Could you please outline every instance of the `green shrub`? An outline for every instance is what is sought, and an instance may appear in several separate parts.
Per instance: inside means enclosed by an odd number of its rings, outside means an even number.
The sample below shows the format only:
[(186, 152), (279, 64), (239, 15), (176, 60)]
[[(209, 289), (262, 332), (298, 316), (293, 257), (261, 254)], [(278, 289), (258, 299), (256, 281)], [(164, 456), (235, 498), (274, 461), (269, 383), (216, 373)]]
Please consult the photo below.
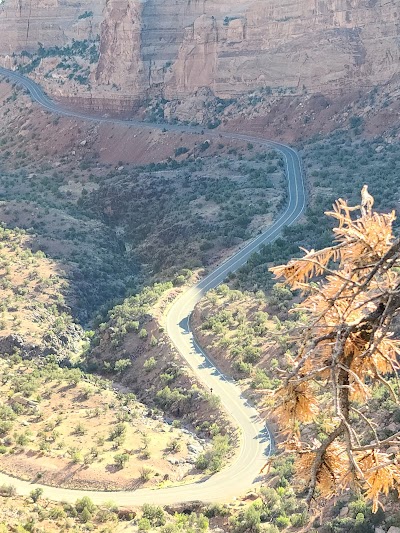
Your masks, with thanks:
[(175, 157), (177, 157), (188, 152), (190, 150), (186, 147), (183, 146), (176, 149), (175, 150)]
[(141, 518), (138, 523), (138, 530), (141, 531), (150, 531), (151, 529), (151, 525), (150, 521), (146, 518)]
[(218, 435), (213, 438), (212, 445), (211, 449), (199, 455), (196, 461), (196, 468), (200, 470), (207, 470), (212, 473), (214, 473), (222, 469), (225, 463), (226, 457), (229, 451), (229, 441), (227, 436)]
[(87, 507), (84, 507), (81, 513), (80, 514), (80, 518), (83, 523), (85, 523), (89, 522), (92, 518), (92, 514)]
[(114, 371), (119, 374), (126, 370), (126, 369), (132, 365), (131, 360), (127, 358), (123, 359), (120, 359), (115, 362), (114, 367)]
[(148, 337), (148, 333), (146, 329), (144, 328), (142, 328), (139, 332), (139, 338), (144, 339)]
[(83, 498), (77, 500), (75, 504), (75, 508), (78, 513), (82, 512), (85, 507), (90, 513), (94, 513), (97, 507), (96, 506), (93, 502), (88, 496), (81, 497)]
[(289, 526), (290, 524), (290, 518), (284, 515), (281, 515), (276, 518), (276, 525), (277, 525), (279, 529), (283, 529)]
[(302, 527), (306, 525), (308, 523), (309, 517), (307, 512), (302, 512), (304, 513), (300, 513), (292, 514), (290, 517), (290, 521), (292, 526), (295, 527)]
[(149, 372), (153, 370), (157, 367), (157, 360), (152, 356), (144, 362), (143, 368), (144, 368), (146, 372)]
[(356, 499), (358, 500), (353, 501), (348, 504), (349, 510), (351, 514), (352, 517), (356, 517), (357, 514), (361, 513), (366, 514), (367, 510), (367, 505), (366, 501), (361, 499)]
[(117, 454), (114, 456), (114, 460), (116, 465), (121, 468), (123, 468), (129, 460), (130, 458), (129, 454), (125, 453), (121, 453), (123, 454)]
[(125, 424), (123, 423), (118, 423), (110, 433), (109, 438), (112, 442), (112, 440), (116, 440), (119, 437), (126, 435), (126, 433), (127, 429)]
[(49, 512), (49, 517), (54, 520), (56, 520), (61, 519), (66, 517), (66, 513), (64, 509), (61, 507), (53, 507)]
[(256, 533), (260, 531), (261, 517), (260, 510), (253, 505), (251, 505), (242, 513), (235, 520), (235, 518), (231, 521), (233, 528), (234, 533), (243, 533), (252, 532)]
[(155, 527), (161, 526), (165, 524), (165, 515), (162, 507), (154, 505), (148, 504), (143, 504), (142, 509), (143, 517), (149, 520), (150, 524)]
[(158, 340), (153, 334), (151, 337), (150, 345), (153, 347), (157, 346), (158, 344)]
[(30, 496), (33, 502), (35, 503), (39, 500), (43, 493), (43, 489), (39, 487), (30, 492)]

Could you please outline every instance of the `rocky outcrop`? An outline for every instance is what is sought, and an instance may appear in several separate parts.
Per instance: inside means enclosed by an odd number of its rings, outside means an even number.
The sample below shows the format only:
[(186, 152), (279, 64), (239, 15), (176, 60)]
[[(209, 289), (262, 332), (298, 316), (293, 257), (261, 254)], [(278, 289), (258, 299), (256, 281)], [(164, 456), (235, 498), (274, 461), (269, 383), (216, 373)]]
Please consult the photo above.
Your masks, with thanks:
[(31, 52), (37, 49), (40, 42), (45, 46), (62, 46), (68, 44), (72, 39), (79, 40), (90, 38), (99, 33), (99, 25), (102, 19), (103, 3), (90, 0), (81, 0), (77, 2), (73, 0), (0, 0), (0, 56), (11, 55), (25, 50)]
[(0, 336), (0, 355), (5, 356), (9, 356), (15, 353), (19, 353), (22, 357), (27, 358), (31, 358), (40, 356), (43, 352), (41, 347), (27, 342), (22, 336), (16, 334), (12, 334), (7, 336)]
[(218, 47), (219, 45), (217, 21), (214, 16), (208, 16), (204, 14), (197, 18), (191, 26), (185, 30), (182, 44), (179, 51), (177, 59), (172, 70), (172, 75), (166, 77), (166, 88), (167, 96), (178, 95), (185, 95), (194, 91), (200, 87), (209, 87), (214, 89), (216, 84), (217, 72)]
[(110, 85), (115, 88), (121, 87), (126, 90), (127, 86), (131, 95), (145, 95), (148, 85), (143, 64), (141, 46), (142, 22), (142, 9), (143, 5), (140, 0), (108, 0), (105, 10), (103, 22), (101, 26), (100, 54), (98, 66), (95, 75), (96, 85)]
[(77, 348), (81, 345), (84, 336), (82, 328), (78, 325), (73, 323), (66, 327), (64, 332), (57, 334), (49, 330), (39, 344), (33, 344), (29, 342), (23, 337), (17, 334), (12, 334), (5, 336), (0, 336), (0, 356), (9, 356), (15, 353), (19, 353), (23, 358), (28, 359), (53, 355), (57, 357), (60, 361), (69, 357), (72, 352), (76, 352)]
[(73, 38), (100, 34), (100, 59), (92, 78), (92, 94), (113, 99), (140, 98), (151, 96), (178, 98), (185, 97), (202, 87), (211, 88), (217, 96), (228, 97), (263, 87), (279, 87), (297, 92), (341, 91), (356, 87), (366, 87), (389, 80), (399, 69), (400, 11), (397, 0), (378, 2), (374, 0), (109, 0), (81, 0), (79, 5), (70, 0), (4, 0), (0, 7), (0, 55), (34, 48), (39, 40), (46, 45), (64, 43)]
[[(200, 87), (209, 87), (219, 96), (227, 97), (265, 86), (291, 88), (296, 91), (328, 91), (371, 85), (387, 80), (398, 70), (400, 61), (398, 39), (400, 14), (396, 0), (380, 3), (370, 0), (236, 0), (229, 2), (225, 0), (177, 0), (173, 2), (166, 0), (109, 0), (109, 5), (136, 3), (135, 17), (136, 31), (102, 31), (102, 47), (103, 51), (124, 50), (114, 56), (111, 78), (121, 92), (136, 92), (143, 82), (149, 94), (159, 93), (169, 98), (179, 98), (193, 93)], [(107, 6), (104, 24), (108, 29), (121, 20), (121, 12)], [(99, 66), (102, 82), (108, 82), (104, 63)], [(137, 31), (138, 26), (142, 27), (140, 36)]]
[(16, 334), (11, 334), (11, 335), (0, 337), (0, 355), (8, 354), (12, 354), (16, 349), (22, 349), (25, 344), (25, 340), (20, 336)]

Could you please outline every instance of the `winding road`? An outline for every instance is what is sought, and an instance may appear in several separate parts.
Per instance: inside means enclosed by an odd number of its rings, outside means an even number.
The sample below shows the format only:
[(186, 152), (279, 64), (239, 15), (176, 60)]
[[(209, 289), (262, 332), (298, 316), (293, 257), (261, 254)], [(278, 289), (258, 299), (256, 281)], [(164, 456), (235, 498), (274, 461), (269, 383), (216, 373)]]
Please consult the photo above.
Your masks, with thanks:
[[(12, 483), (19, 494), (28, 495), (34, 488), (41, 487), (44, 491), (44, 496), (52, 500), (75, 502), (78, 497), (87, 494), (97, 505), (113, 499), (119, 506), (140, 505), (147, 502), (165, 505), (198, 500), (206, 502), (226, 502), (251, 489), (259, 480), (259, 472), (272, 450), (272, 438), (268, 428), (257, 411), (242, 395), (240, 389), (233, 380), (223, 375), (214, 365), (196, 342), (190, 329), (190, 316), (195, 306), (207, 291), (219, 285), (230, 272), (234, 272), (244, 265), (252, 254), (258, 251), (261, 245), (273, 242), (280, 234), (283, 228), (296, 222), (304, 211), (306, 199), (301, 161), (297, 152), (287, 145), (250, 135), (207, 130), (206, 136), (212, 138), (243, 141), (274, 148), (282, 153), (285, 163), (288, 188), (288, 201), (285, 210), (275, 222), (195, 285), (183, 293), (171, 306), (166, 317), (166, 330), (172, 342), (200, 380), (220, 398), (223, 406), (239, 428), (239, 450), (231, 464), (220, 472), (206, 480), (184, 485), (159, 489), (140, 489), (133, 491), (85, 491), (52, 487), (20, 480), (0, 473), (0, 483)], [(68, 109), (51, 100), (36, 83), (18, 73), (0, 67), (0, 75), (25, 88), (36, 102), (54, 114), (102, 123), (115, 123), (151, 129), (163, 129), (201, 135), (203, 128), (195, 127), (142, 122), (135, 120), (122, 120), (105, 117), (98, 117), (85, 113)]]

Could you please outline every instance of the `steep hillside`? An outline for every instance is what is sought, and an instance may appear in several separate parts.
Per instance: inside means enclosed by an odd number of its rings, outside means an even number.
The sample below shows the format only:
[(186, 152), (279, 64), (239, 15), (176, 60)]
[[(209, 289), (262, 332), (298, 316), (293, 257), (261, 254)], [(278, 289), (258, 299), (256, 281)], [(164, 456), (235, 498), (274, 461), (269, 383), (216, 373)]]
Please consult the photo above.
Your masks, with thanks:
[(200, 384), (189, 367), (183, 364), (182, 359), (170, 342), (164, 331), (164, 313), (173, 299), (178, 295), (179, 290), (173, 288), (172, 283), (162, 283), (146, 288), (138, 294), (127, 298), (119, 305), (110, 310), (106, 321), (100, 324), (96, 329), (91, 349), (86, 356), (87, 368), (113, 377), (134, 392), (145, 403), (158, 411), (163, 411), (187, 424), (192, 425), (203, 436), (209, 437), (232, 431), (232, 427), (219, 406), (221, 400)]
[(285, 198), (285, 181), (282, 158), (277, 153), (262, 146), (241, 141), (228, 143), (222, 139), (208, 137), (207, 133), (195, 135), (121, 124), (96, 124), (71, 118), (53, 116), (32, 102), (22, 91), (6, 83), (0, 85), (0, 220), (10, 227), (19, 227), (34, 233), (32, 247), (65, 264), (71, 290), (67, 301), (76, 317), (86, 324), (102, 306), (151, 280), (172, 279), (181, 268), (208, 267), (270, 222), (282, 208)]
[(33, 252), (31, 244), (35, 237), (19, 229), (9, 230), (0, 225), (0, 297), (1, 301), (0, 318), (0, 354), (20, 353), (28, 358), (43, 355), (51, 355), (60, 359), (73, 358), (82, 348), (84, 337), (83, 331), (72, 319), (65, 298), (69, 292), (63, 265), (48, 259), (42, 251)]
[[(398, 193), (400, 181), (399, 130), (389, 126), (389, 114), (394, 112), (392, 105), (392, 98), (388, 98), (389, 105), (383, 110), (386, 114), (379, 120), (379, 107), (375, 108), (370, 115), (355, 114), (350, 116), (351, 128), (338, 130), (326, 136), (318, 135), (303, 144), (301, 152), (309, 186), (308, 208), (301, 222), (291, 227), (286, 227), (281, 237), (271, 244), (264, 247), (256, 254), (237, 272), (231, 278), (232, 287), (252, 291), (269, 290), (273, 284), (272, 275), (268, 270), (269, 266), (287, 261), (290, 257), (299, 257), (299, 246), (309, 249), (326, 247), (331, 241), (331, 232), (332, 224), (324, 214), (325, 210), (330, 210), (335, 199), (339, 197), (346, 198), (355, 205), (359, 202), (361, 187), (367, 183), (374, 198), (377, 209), (387, 212), (393, 209), (399, 214), (400, 198)], [(385, 135), (371, 136), (377, 124), (382, 123), (384, 117), (388, 117), (388, 129)], [(394, 221), (395, 232), (398, 232), (399, 220)]]
[(267, 226), (281, 209), (285, 201), (285, 187), (283, 161), (277, 152), (272, 150), (258, 151), (255, 146), (251, 148), (247, 161), (243, 160), (241, 148), (225, 147), (222, 143), (206, 140), (192, 148), (181, 146), (175, 150), (175, 158), (156, 165), (150, 165), (137, 169), (124, 169), (104, 179), (98, 187), (80, 201), (87, 213), (95, 215), (116, 230), (124, 240), (128, 249), (134, 250), (139, 261), (154, 273), (168, 273), (171, 278), (181, 267), (193, 268), (208, 266), (263, 227)]
[(188, 432), (184, 432), (177, 427), (170, 427), (161, 415), (155, 416), (130, 393), (120, 393), (112, 389), (112, 383), (83, 373), (77, 369), (61, 368), (50, 359), (37, 359), (27, 362), (15, 355), (2, 358), (0, 364), (3, 380), (0, 390), (0, 470), (16, 477), (29, 480), (41, 479), (45, 485), (87, 489), (112, 490), (124, 489), (131, 490), (144, 485), (156, 487), (176, 482), (185, 482), (195, 479), (194, 474), (200, 474), (194, 467), (197, 457), (204, 450), (204, 444)]

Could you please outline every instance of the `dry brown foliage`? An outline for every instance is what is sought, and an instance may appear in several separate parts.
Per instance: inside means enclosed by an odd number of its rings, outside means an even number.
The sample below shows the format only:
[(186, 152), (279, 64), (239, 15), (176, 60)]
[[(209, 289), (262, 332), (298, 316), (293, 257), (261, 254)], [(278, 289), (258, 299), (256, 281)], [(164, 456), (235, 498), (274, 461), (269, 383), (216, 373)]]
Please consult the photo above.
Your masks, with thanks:
[[(400, 239), (395, 239), (392, 229), (395, 213), (384, 214), (372, 211), (373, 199), (366, 203), (363, 198), (360, 206), (349, 207), (343, 199), (337, 200), (331, 212), (325, 213), (337, 220), (335, 245), (318, 251), (306, 251), (303, 257), (271, 269), (279, 277), (283, 277), (288, 285), (295, 289), (301, 289), (306, 295), (301, 307), (309, 317), (309, 325), (302, 336), (297, 355), (277, 395), (276, 412), (279, 418), (282, 430), (287, 436), (286, 447), (296, 451), (298, 477), (308, 489), (307, 498), (309, 504), (315, 497), (317, 487), (322, 496), (328, 497), (347, 487), (362, 489), (377, 510), (380, 495), (395, 489), (400, 490), (400, 447), (400, 432), (393, 433), (389, 438), (380, 439), (374, 415), (369, 408), (368, 401), (375, 386), (381, 384), (388, 388), (393, 399), (397, 402), (397, 386), (391, 384), (398, 375), (400, 342), (393, 337), (393, 320), (400, 308)], [(325, 424), (325, 438), (315, 439), (317, 425), (323, 416)]]

